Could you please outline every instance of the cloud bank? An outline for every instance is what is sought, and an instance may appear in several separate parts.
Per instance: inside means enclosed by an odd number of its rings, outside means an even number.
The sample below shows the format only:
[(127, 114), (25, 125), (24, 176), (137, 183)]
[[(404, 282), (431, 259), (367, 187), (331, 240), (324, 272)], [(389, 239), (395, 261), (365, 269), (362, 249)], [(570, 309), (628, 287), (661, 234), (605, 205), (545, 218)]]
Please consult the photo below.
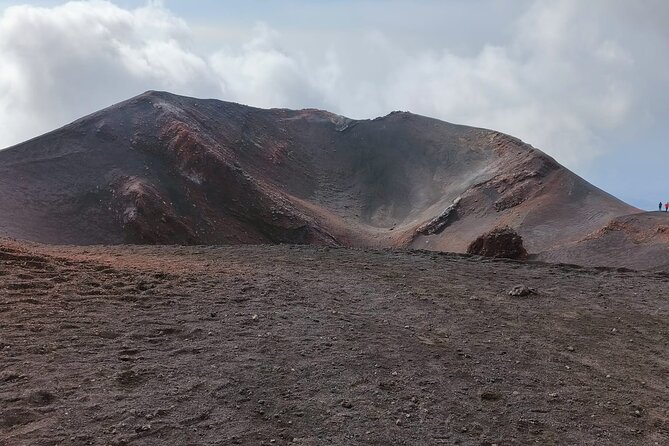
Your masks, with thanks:
[(165, 89), (176, 93), (234, 101), (262, 107), (323, 108), (356, 118), (372, 117), (400, 109), (459, 123), (492, 128), (515, 135), (552, 155), (570, 167), (579, 169), (605, 155), (612, 139), (624, 138), (657, 124), (658, 110), (665, 110), (669, 94), (657, 88), (668, 82), (669, 62), (658, 54), (669, 54), (669, 33), (664, 25), (669, 21), (669, 5), (662, 1), (631, 2), (620, 0), (582, 2), (574, 0), (534, 0), (517, 16), (506, 39), (486, 44), (466, 54), (452, 50), (447, 43), (416, 49), (401, 45), (389, 30), (359, 28), (349, 40), (325, 40), (317, 52), (261, 23), (249, 31), (245, 44), (209, 41), (204, 52), (197, 43), (199, 36), (189, 24), (156, 1), (136, 9), (126, 9), (104, 0), (74, 1), (50, 8), (25, 5), (6, 8), (0, 18), (0, 119), (3, 123), (0, 147), (8, 146), (52, 129), (98, 109), (150, 89)]

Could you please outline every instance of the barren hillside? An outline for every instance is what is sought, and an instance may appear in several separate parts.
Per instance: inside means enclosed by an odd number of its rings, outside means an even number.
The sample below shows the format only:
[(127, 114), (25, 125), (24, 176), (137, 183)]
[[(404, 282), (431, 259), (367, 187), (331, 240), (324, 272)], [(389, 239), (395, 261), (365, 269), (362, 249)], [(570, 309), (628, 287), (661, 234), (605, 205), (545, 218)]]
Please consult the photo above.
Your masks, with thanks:
[(536, 258), (545, 261), (560, 263), (570, 263), (607, 266), (624, 266), (637, 269), (651, 269), (661, 271), (669, 271), (669, 214), (665, 212), (647, 212), (622, 216), (614, 219), (604, 227), (576, 242), (559, 246), (541, 253)]
[(148, 92), (35, 139), (0, 152), (0, 235), (42, 242), (77, 244), (167, 243), (188, 244), (292, 243), (362, 247), (409, 247), (461, 252), (478, 236), (499, 226), (510, 226), (521, 234), (530, 255), (575, 243), (606, 226), (612, 218), (637, 211), (584, 181), (538, 150), (510, 136), (488, 130), (455, 125), (401, 111), (373, 120), (355, 121), (320, 110), (264, 110), (213, 100), (200, 100), (159, 92)]

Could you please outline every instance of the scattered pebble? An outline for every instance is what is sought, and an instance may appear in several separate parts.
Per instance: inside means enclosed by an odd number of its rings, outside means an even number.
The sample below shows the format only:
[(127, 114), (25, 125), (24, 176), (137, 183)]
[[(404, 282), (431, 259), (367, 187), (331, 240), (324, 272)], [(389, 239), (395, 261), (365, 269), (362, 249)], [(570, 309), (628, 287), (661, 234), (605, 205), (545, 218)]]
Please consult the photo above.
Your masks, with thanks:
[(533, 295), (537, 295), (538, 293), (537, 289), (528, 287), (524, 285), (515, 285), (508, 293), (509, 295), (515, 297), (523, 297)]

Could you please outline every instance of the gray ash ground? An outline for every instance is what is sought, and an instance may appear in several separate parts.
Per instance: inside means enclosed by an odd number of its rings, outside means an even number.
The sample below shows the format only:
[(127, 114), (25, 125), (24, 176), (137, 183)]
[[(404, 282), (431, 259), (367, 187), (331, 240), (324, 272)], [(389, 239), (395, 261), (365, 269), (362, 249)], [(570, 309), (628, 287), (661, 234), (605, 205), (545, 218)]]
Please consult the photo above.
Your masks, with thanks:
[[(669, 280), (667, 275), (506, 261), (427, 252), (373, 251), (282, 246), (61, 248), (6, 242), (0, 253), (0, 439), (2, 445), (399, 445), (528, 445), (656, 445), (669, 445)], [(509, 297), (509, 290), (519, 284), (539, 290), (537, 296)]]

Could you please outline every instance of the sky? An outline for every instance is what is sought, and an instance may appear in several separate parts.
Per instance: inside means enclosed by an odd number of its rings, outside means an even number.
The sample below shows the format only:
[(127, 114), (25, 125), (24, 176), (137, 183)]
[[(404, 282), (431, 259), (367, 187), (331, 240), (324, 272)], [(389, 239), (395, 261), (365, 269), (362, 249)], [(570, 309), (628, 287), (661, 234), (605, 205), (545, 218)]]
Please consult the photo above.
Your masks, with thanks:
[(637, 207), (654, 210), (660, 200), (669, 202), (669, 2), (665, 0), (310, 0), (18, 1), (0, 0), (0, 147), (7, 147), (54, 129), (97, 110), (149, 90), (165, 90), (179, 94), (233, 101), (260, 107), (321, 108), (356, 119), (374, 118), (398, 109), (453, 122), (498, 130), (515, 136), (545, 152), (592, 183)]

